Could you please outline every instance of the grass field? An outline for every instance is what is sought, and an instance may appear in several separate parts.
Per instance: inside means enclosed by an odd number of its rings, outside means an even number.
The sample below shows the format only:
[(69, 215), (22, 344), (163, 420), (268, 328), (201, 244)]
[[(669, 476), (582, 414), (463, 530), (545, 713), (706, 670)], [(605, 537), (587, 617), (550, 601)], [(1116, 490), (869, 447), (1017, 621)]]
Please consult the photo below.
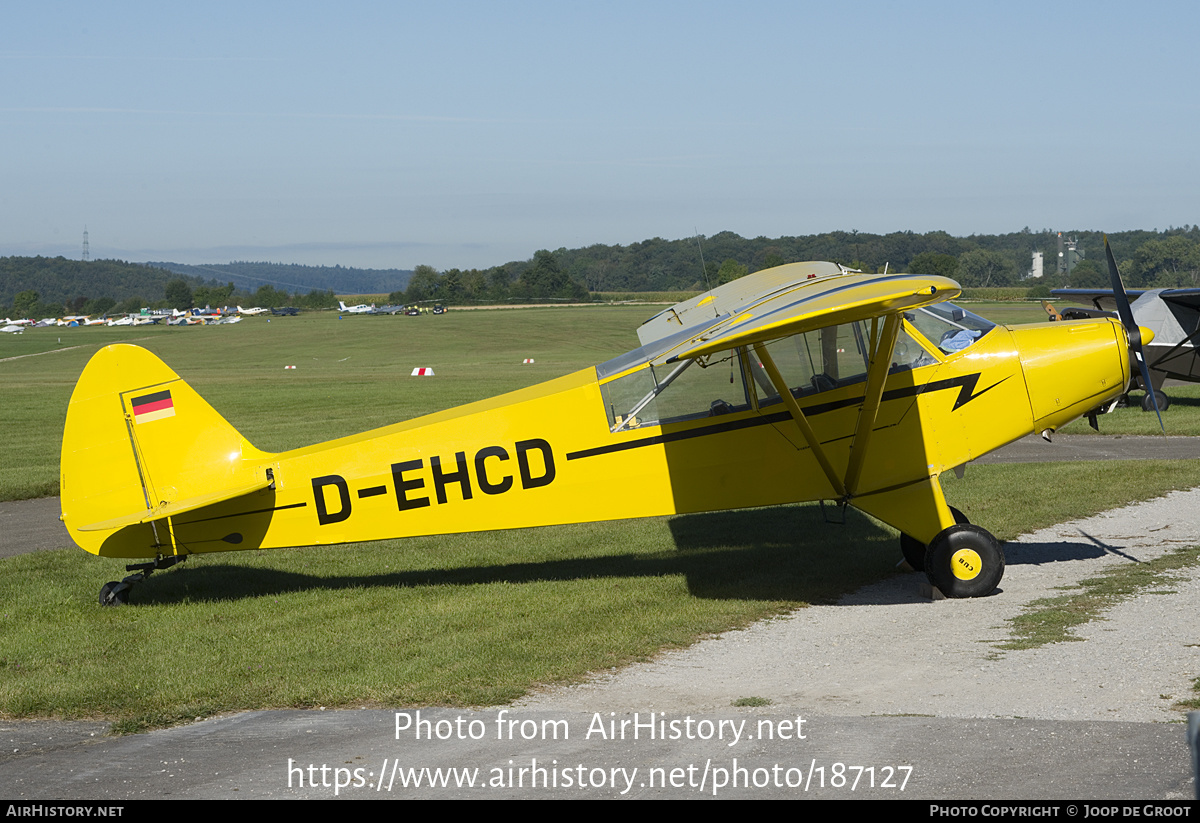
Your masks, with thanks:
[[(163, 358), (256, 446), (269, 451), (285, 450), (358, 432), (509, 391), (599, 363), (636, 346), (636, 326), (658, 311), (652, 306), (605, 305), (581, 308), (539, 308), (535, 310), (452, 311), (442, 316), (350, 317), (326, 311), (285, 318), (251, 318), (233, 326), (40, 329), (0, 337), (0, 394), (7, 437), (4, 461), (0, 461), (0, 501), (57, 494), (57, 468), (62, 429), (71, 390), (87, 359), (102, 346), (114, 342), (136, 342)], [(1168, 389), (1173, 403), (1163, 420), (1170, 434), (1200, 435), (1200, 385)], [(1157, 418), (1135, 406), (1101, 418), (1102, 434), (1158, 434)], [(972, 303), (970, 309), (1000, 323), (1037, 322), (1045, 315), (1036, 303)], [(433, 366), (437, 377), (433, 381), (408, 377), (415, 366)], [(1090, 433), (1086, 422), (1076, 422), (1063, 432)], [(521, 365), (524, 358), (534, 358), (534, 365)]]
[[(6, 559), (0, 582), (0, 716), (111, 717), (126, 732), (238, 709), (362, 705), (487, 705), (511, 700), (539, 684), (569, 681), (808, 603), (823, 602), (892, 573), (899, 556), (896, 532), (852, 510), (844, 527), (825, 524), (816, 506), (787, 507), (321, 548), (201, 556), (139, 584), (131, 608), (101, 609), (94, 602), (101, 584), (124, 575), (123, 563), (67, 549)], [(110, 341), (133, 340), (160, 355), (258, 447), (281, 451), (508, 391), (599, 362), (633, 347), (647, 307), (602, 307), (448, 313), (441, 317), (346, 317), (329, 313), (203, 328), (42, 330), (0, 339), (0, 383), (9, 438), (0, 484), (8, 498), (53, 492), (63, 417), (73, 384), (91, 352)], [(1200, 467), (1186, 461), (1132, 461), (1083, 470), (1068, 464), (973, 467), (962, 480), (946, 478), (948, 499), (1002, 538), (1178, 488), (1200, 485)], [(433, 366), (435, 378), (408, 377), (415, 366)]]
[[(40, 329), (0, 337), (0, 396), (3, 400), (7, 446), (0, 470), (0, 499), (20, 499), (57, 493), (57, 466), (63, 424), (72, 388), (89, 357), (104, 344), (132, 341), (154, 352), (180, 374), (257, 447), (274, 452), (352, 434), (537, 383), (605, 360), (637, 346), (635, 327), (656, 311), (653, 307), (601, 307), (449, 312), (445, 315), (344, 317), (328, 312), (281, 318), (251, 318), (232, 326)], [(409, 377), (415, 366), (434, 367), (435, 379)]]

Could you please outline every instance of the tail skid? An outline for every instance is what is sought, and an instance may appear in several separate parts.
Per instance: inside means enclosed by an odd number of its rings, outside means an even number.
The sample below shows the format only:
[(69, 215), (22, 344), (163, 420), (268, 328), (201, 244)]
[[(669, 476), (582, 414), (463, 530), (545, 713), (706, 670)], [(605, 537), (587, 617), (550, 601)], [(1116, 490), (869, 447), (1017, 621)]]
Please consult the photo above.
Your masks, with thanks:
[(161, 360), (144, 348), (115, 344), (99, 351), (88, 363), (75, 388), (68, 411), (64, 433), (60, 479), (63, 519), (74, 541), (88, 552), (105, 556), (136, 557), (186, 553), (186, 548), (174, 545), (169, 520), (159, 528), (158, 521), (272, 486), (271, 456), (255, 448)]

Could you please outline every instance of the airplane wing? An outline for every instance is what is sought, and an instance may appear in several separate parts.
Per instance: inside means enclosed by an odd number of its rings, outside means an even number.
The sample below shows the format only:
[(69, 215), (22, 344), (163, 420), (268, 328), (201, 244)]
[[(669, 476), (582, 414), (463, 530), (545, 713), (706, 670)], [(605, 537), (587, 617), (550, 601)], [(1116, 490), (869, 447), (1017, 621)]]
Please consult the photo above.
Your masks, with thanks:
[[(891, 315), (954, 298), (962, 291), (957, 283), (945, 277), (913, 274), (868, 274), (844, 271), (835, 267), (834, 271), (790, 272), (787, 285), (777, 284), (778, 268), (763, 272), (772, 276), (756, 283), (753, 274), (711, 292), (713, 299), (675, 312), (680, 326), (687, 319), (694, 319), (697, 312), (714, 311), (717, 315), (678, 336), (665, 362), (670, 363), (830, 326)], [(779, 268), (810, 267), (814, 264), (793, 264)], [(740, 286), (735, 290), (720, 294), (728, 286)], [(660, 321), (652, 333), (667, 325)], [(647, 322), (654, 323), (664, 316), (660, 315)]]
[[(1116, 311), (1116, 299), (1112, 290), (1107, 289), (1066, 288), (1051, 290), (1051, 296), (1057, 298), (1066, 298), (1090, 302), (1097, 309), (1105, 311)], [(1131, 300), (1135, 300), (1143, 294), (1145, 290), (1128, 290), (1126, 293)]]
[(1194, 310), (1200, 310), (1200, 288), (1180, 288), (1178, 289), (1166, 289), (1159, 293), (1159, 297), (1166, 302), (1187, 307)]
[[(1158, 290), (1128, 290), (1127, 294), (1133, 301), (1151, 291), (1157, 291), (1159, 297), (1165, 301), (1200, 311), (1200, 288), (1174, 288)], [(1050, 292), (1053, 297), (1065, 297), (1091, 301), (1096, 307), (1111, 310), (1115, 308), (1115, 298), (1111, 289), (1055, 289)]]
[[(1135, 313), (1139, 307), (1147, 309), (1158, 301), (1170, 307), (1187, 309), (1196, 312), (1200, 312), (1200, 288), (1176, 288), (1171, 289), (1131, 290), (1126, 293), (1135, 301)], [(1096, 308), (1110, 311), (1115, 310), (1116, 304), (1112, 290), (1096, 289), (1055, 289), (1050, 293), (1055, 297), (1065, 297), (1091, 301)], [(1174, 342), (1168, 334), (1160, 334), (1172, 325), (1159, 316), (1164, 312), (1151, 310), (1151, 315), (1142, 324), (1153, 327), (1162, 324), (1164, 328), (1154, 330), (1159, 346)], [(1188, 324), (1194, 327), (1190, 330), (1194, 332), (1195, 324)]]

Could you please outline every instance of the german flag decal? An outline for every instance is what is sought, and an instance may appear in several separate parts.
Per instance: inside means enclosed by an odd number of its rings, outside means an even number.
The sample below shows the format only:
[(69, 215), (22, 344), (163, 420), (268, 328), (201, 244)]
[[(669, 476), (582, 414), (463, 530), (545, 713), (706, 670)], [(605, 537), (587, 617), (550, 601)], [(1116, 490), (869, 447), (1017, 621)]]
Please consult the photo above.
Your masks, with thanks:
[(175, 412), (172, 398), (169, 389), (133, 398), (131, 402), (135, 423), (139, 424), (174, 416)]

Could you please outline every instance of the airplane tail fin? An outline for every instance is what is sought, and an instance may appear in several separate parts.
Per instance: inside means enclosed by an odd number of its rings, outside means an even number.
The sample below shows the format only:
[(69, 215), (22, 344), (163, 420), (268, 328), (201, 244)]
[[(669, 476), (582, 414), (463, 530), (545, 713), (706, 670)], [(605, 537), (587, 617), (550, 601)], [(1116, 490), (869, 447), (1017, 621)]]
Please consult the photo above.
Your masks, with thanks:
[(344, 302), (339, 300), (339, 309), (342, 311), (347, 311), (347, 308)]
[[(96, 353), (85, 368), (72, 394), (64, 431), (60, 468), (60, 486), (63, 520), (76, 543), (89, 552), (106, 556), (143, 557), (172, 553), (166, 522), (159, 530), (156, 521), (271, 486), (270, 455), (255, 448), (185, 382), (150, 351), (132, 345), (111, 345)], [(110, 540), (120, 530), (126, 536)]]

